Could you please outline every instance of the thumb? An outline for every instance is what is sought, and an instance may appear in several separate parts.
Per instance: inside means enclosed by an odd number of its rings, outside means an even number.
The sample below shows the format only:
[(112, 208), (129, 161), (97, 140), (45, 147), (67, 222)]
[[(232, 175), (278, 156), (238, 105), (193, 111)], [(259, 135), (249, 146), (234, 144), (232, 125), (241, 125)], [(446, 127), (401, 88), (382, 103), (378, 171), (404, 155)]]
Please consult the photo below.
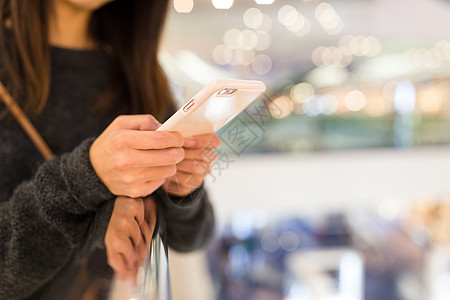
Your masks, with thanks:
[(117, 126), (122, 129), (139, 130), (144, 130), (153, 131), (160, 127), (161, 123), (152, 115), (147, 114), (145, 115), (123, 115), (118, 117), (115, 121)]

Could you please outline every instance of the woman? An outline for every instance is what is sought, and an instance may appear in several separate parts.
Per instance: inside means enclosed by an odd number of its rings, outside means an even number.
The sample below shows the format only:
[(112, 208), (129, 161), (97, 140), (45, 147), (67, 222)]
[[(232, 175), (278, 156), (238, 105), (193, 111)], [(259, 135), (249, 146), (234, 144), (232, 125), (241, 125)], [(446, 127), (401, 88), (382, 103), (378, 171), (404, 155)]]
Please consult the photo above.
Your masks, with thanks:
[[(219, 146), (219, 138), (214, 135), (202, 135), (185, 140), (176, 132), (155, 132), (160, 120), (166, 119), (174, 111), (168, 84), (157, 61), (158, 46), (168, 2), (164, 0), (0, 0), (1, 18), (1, 80), (15, 97), (55, 154), (54, 158), (44, 161), (14, 118), (5, 112), (0, 120), (0, 265), (0, 299), (66, 299), (81, 263), (98, 247), (106, 247), (109, 265), (122, 277), (133, 276), (144, 258), (154, 225), (156, 205), (167, 223), (168, 244), (178, 251), (189, 251), (204, 245), (212, 234), (213, 212), (201, 184), (210, 164), (204, 153)], [(154, 115), (130, 115), (133, 113), (145, 113)]]

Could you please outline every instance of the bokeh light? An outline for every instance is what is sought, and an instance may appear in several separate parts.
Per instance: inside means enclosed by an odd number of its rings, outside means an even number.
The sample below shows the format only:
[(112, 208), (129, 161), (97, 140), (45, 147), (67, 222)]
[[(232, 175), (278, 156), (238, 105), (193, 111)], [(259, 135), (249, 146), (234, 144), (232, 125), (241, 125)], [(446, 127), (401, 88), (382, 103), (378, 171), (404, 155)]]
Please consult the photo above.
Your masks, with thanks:
[(260, 51), (264, 51), (268, 49), (270, 47), (271, 43), (271, 35), (264, 31), (258, 31), (256, 32), (257, 36), (257, 43), (254, 48), (255, 50)]
[(278, 19), (280, 23), (286, 27), (286, 29), (295, 34), (295, 36), (301, 37), (307, 35), (311, 30), (311, 24), (310, 20), (292, 6), (290, 5), (285, 5), (279, 9), (278, 14)]
[(379, 216), (388, 221), (394, 221), (399, 217), (400, 209), (399, 203), (394, 199), (383, 199), (379, 204), (377, 209)]
[(360, 52), (364, 55), (369, 57), (373, 57), (377, 55), (381, 52), (381, 45), (378, 39), (372, 36), (368, 36), (363, 39), (360, 46)]
[(273, 4), (275, 0), (255, 0), (256, 3), (260, 5), (268, 5)]
[(250, 28), (255, 29), (262, 25), (263, 21), (264, 21), (264, 17), (262, 13), (259, 9), (255, 8), (251, 8), (247, 10), (246, 10), (244, 14), (243, 19), (245, 25)]
[(237, 43), (239, 47), (245, 50), (251, 50), (255, 48), (258, 42), (258, 36), (254, 31), (250, 30), (246, 29), (248, 30), (241, 31), (238, 36), (237, 39)]
[(333, 6), (326, 2), (322, 2), (316, 7), (315, 14), (316, 18), (320, 24), (327, 33), (331, 35), (337, 34), (341, 32), (343, 28), (343, 22), (333, 7)]
[(263, 249), (267, 252), (274, 252), (280, 248), (279, 236), (274, 232), (265, 232), (261, 238), (261, 245)]
[(345, 107), (346, 106), (348, 110), (355, 112), (362, 110), (365, 106), (367, 102), (365, 94), (362, 91), (358, 90), (352, 90), (346, 94), (344, 99), (345, 103)]
[(294, 32), (295, 35), (299, 37), (302, 37), (310, 33), (311, 29), (311, 21), (307, 18), (305, 16), (303, 26)]
[(212, 0), (212, 2), (213, 6), (217, 9), (230, 9), (233, 5), (234, 0)]
[(237, 28), (233, 28), (228, 30), (227, 30), (224, 35), (223, 40), (224, 44), (228, 46), (231, 49), (236, 49), (239, 47), (238, 42), (238, 38), (240, 34), (240, 30), (236, 29)]
[(322, 95), (318, 94), (314, 94), (306, 99), (305, 103), (303, 105), (303, 110), (305, 114), (311, 117), (315, 117), (318, 116), (323, 113), (324, 109), (324, 104), (322, 100)]
[(341, 47), (322, 47), (315, 48), (317, 49), (313, 50), (311, 60), (317, 66), (339, 66), (344, 67), (349, 65), (353, 61), (353, 57), (350, 53), (347, 48)]
[(271, 71), (272, 67), (272, 59), (267, 55), (263, 54), (259, 54), (255, 56), (254, 60), (251, 65), (252, 69), (255, 73), (259, 75), (263, 75), (267, 74)]
[(350, 35), (344, 35), (339, 41), (339, 46), (348, 50), (351, 55), (359, 56), (374, 57), (380, 54), (382, 49), (381, 42), (376, 37), (372, 36), (364, 36), (360, 35), (356, 36)]
[(423, 114), (432, 115), (439, 114), (443, 107), (444, 103), (443, 98), (444, 100), (444, 94), (441, 89), (437, 86), (431, 84), (427, 84), (420, 89), (417, 93), (417, 105), (420, 110)]
[(339, 106), (338, 99), (332, 94), (326, 94), (322, 96), (321, 100), (323, 104), (323, 114), (326, 115), (331, 115), (335, 113), (338, 109), (338, 104)]
[(233, 234), (237, 239), (244, 240), (250, 238), (253, 232), (253, 224), (252, 220), (251, 215), (247, 213), (244, 211), (237, 211), (233, 216), (231, 224), (231, 229)]
[(442, 52), (435, 48), (410, 48), (405, 53), (405, 59), (408, 66), (415, 68), (420, 68), (418, 69), (425, 68), (434, 69), (439, 68), (442, 64)]
[(225, 65), (230, 64), (233, 58), (233, 54), (232, 50), (227, 47), (227, 45), (219, 45), (214, 48), (212, 55), (214, 62), (215, 62), (220, 65)]
[(300, 241), (298, 236), (295, 232), (291, 231), (286, 231), (281, 234), (279, 241), (281, 248), (287, 251), (295, 251), (299, 245)]
[(278, 12), (278, 19), (281, 24), (285, 25), (290, 23), (290, 22), (294, 23), (298, 13), (297, 11), (293, 6), (287, 5), (285, 5), (281, 7)]
[(194, 6), (194, 1), (192, 0), (174, 0), (173, 3), (174, 9), (179, 13), (190, 13), (192, 10)]
[(395, 109), (398, 114), (403, 115), (409, 114), (413, 113), (415, 109), (416, 99), (416, 90), (414, 84), (408, 80), (403, 81), (399, 82), (395, 89), (394, 104)]
[(273, 24), (272, 17), (270, 15), (263, 13), (263, 19), (261, 24), (258, 28), (258, 30), (266, 32), (269, 32), (272, 28)]
[(235, 51), (235, 58), (237, 63), (241, 65), (247, 66), (251, 64), (255, 59), (255, 52), (252, 50), (248, 50), (248, 51), (240, 49), (239, 49)]
[(284, 118), (288, 116), (292, 113), (294, 108), (294, 104), (291, 100), (290, 97), (284, 96), (280, 96), (274, 99), (273, 99), (269, 105), (269, 111), (272, 112), (277, 112), (273, 114), (272, 113), (272, 117), (279, 119), (280, 119)]
[(290, 19), (284, 24), (288, 30), (294, 32), (298, 31), (302, 29), (305, 23), (305, 18), (301, 13), (297, 12), (293, 12), (288, 15), (288, 19), (290, 16)]
[(293, 100), (297, 103), (302, 103), (306, 102), (307, 98), (313, 95), (315, 91), (313, 86), (307, 82), (303, 82), (293, 86), (290, 90), (290, 95)]

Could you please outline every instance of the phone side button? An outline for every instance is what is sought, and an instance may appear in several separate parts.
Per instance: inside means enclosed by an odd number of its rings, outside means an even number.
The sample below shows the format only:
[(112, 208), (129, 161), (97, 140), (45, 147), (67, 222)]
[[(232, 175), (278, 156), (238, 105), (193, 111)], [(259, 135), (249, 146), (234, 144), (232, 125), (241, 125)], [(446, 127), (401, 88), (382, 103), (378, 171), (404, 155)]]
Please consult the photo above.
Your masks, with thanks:
[(194, 99), (192, 99), (186, 104), (185, 105), (183, 108), (183, 111), (186, 112), (192, 107), (195, 103)]

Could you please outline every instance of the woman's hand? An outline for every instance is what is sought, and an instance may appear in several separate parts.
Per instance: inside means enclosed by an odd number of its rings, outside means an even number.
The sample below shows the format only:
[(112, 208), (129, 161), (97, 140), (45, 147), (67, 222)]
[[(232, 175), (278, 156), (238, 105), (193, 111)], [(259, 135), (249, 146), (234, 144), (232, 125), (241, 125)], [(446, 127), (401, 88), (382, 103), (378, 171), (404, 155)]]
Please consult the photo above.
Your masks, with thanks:
[(151, 194), (163, 184), (166, 178), (173, 176), (176, 172), (176, 164), (184, 159), (183, 138), (178, 132), (160, 132), (154, 131), (161, 125), (152, 115), (137, 115), (133, 116), (118, 116), (94, 142), (90, 149), (90, 158), (92, 166), (101, 180), (115, 196), (127, 196), (133, 198), (143, 197)]
[(108, 263), (118, 275), (122, 279), (129, 278), (136, 279), (136, 275), (138, 268), (142, 265), (145, 260), (155, 227), (157, 212), (157, 205), (152, 197), (134, 199), (126, 197), (118, 197), (115, 202), (114, 208), (108, 226), (105, 237), (105, 241)]
[(163, 189), (170, 194), (175, 196), (182, 197), (186, 196), (196, 189), (201, 186), (205, 176), (211, 171), (211, 163), (217, 158), (217, 154), (213, 150), (220, 145), (220, 139), (217, 135), (211, 134), (204, 134), (186, 139), (183, 145), (185, 152), (185, 158), (175, 166), (178, 168), (176, 174), (168, 178), (163, 185)]

